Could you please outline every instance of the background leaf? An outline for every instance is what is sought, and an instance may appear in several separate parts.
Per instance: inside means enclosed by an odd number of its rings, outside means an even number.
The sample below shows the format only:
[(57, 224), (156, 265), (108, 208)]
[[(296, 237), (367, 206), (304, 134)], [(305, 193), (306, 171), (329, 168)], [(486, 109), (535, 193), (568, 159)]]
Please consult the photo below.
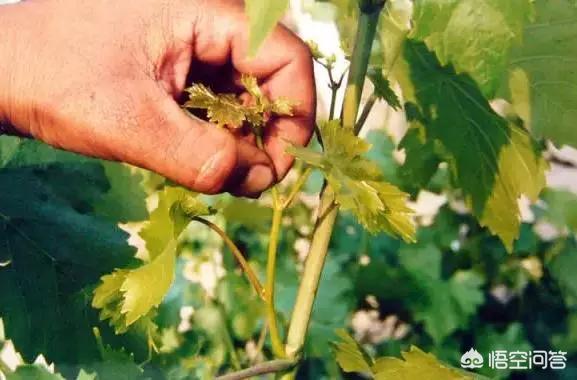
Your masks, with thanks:
[[(526, 27), (524, 33), (524, 44), (514, 49), (509, 66), (512, 75), (519, 75), (517, 70), (522, 70), (520, 82), (511, 81), (510, 96), (520, 114), (536, 136), (550, 139), (560, 146), (565, 144), (577, 147), (577, 133), (572, 122), (577, 116), (577, 92), (575, 88), (577, 81), (577, 74), (574, 69), (574, 63), (577, 58), (577, 47), (572, 43), (577, 32), (577, 5), (571, 0), (535, 0), (536, 16), (534, 22)], [(523, 91), (529, 91), (530, 108), (523, 113), (524, 101)]]
[[(475, 216), (495, 234), (499, 236), (508, 249), (512, 249), (513, 240), (517, 238), (520, 224), (517, 200), (525, 194), (534, 202), (545, 185), (545, 171), (548, 165), (540, 156), (537, 146), (525, 130), (509, 123), (495, 113), (472, 80), (464, 75), (458, 75), (449, 67), (442, 67), (434, 57), (422, 44), (408, 43), (405, 51), (417, 104), (420, 112), (418, 128), (422, 128), (427, 141), (435, 144), (434, 149), (449, 165), (453, 180), (457, 186), (463, 190)], [(411, 163), (416, 157), (409, 158), (414, 153), (423, 158), (422, 152), (410, 150), (405, 149)]]
[(245, 3), (246, 10), (249, 20), (249, 56), (255, 56), (259, 48), (263, 43), (272, 31), (286, 11), (289, 4), (289, 0), (272, 0), (268, 1), (256, 0), (247, 0)]

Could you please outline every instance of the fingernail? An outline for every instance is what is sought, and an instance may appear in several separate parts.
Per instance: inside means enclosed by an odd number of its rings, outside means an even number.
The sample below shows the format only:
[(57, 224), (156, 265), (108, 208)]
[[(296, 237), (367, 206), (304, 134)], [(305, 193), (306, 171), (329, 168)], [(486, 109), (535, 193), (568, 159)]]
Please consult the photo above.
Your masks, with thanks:
[(250, 169), (243, 186), (245, 192), (250, 193), (258, 193), (263, 191), (270, 187), (273, 183), (274, 177), (273, 172), (271, 168), (265, 165), (256, 165)]
[(211, 188), (216, 186), (222, 176), (219, 172), (219, 170), (222, 164), (222, 160), (224, 157), (226, 152), (221, 150), (212, 155), (201, 167), (195, 182), (196, 186), (200, 186), (204, 189), (206, 186), (208, 191), (215, 190)]

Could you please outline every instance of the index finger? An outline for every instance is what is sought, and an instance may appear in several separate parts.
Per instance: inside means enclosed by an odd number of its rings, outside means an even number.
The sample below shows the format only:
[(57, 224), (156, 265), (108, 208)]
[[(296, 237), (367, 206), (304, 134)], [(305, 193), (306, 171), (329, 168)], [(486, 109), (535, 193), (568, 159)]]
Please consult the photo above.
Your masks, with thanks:
[(264, 135), (265, 150), (273, 161), (279, 181), (285, 176), (294, 161), (293, 157), (285, 152), (288, 143), (302, 146), (307, 144), (311, 137), (314, 129), (316, 102), (316, 93), (312, 57), (306, 44), (284, 26), (277, 26), (263, 44), (254, 58), (248, 57), (248, 21), (241, 2), (220, 0), (211, 2), (211, 11), (218, 13), (218, 25), (214, 21), (217, 17), (208, 13), (203, 14), (201, 24), (212, 24), (203, 26), (212, 32), (204, 34), (207, 29), (198, 32), (195, 42), (195, 58), (205, 63), (217, 65), (223, 65), (231, 62), (235, 70), (242, 74), (250, 74), (257, 78), (265, 95), (273, 100), (283, 96), (294, 103), (293, 116), (275, 118), (267, 125)]

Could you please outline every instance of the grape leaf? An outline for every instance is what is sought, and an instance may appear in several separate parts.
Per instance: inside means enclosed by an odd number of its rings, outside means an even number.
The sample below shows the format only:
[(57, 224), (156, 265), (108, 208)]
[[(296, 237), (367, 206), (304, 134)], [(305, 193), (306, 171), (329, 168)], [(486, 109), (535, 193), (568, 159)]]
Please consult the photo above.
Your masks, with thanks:
[(127, 325), (130, 325), (146, 314), (152, 309), (158, 306), (168, 291), (174, 279), (174, 273), (176, 262), (176, 242), (173, 238), (167, 245), (162, 253), (149, 263), (127, 273), (120, 289), (124, 300), (122, 306), (121, 313), (125, 315)]
[(183, 106), (187, 108), (202, 109), (207, 109), (208, 120), (221, 127), (228, 126), (232, 128), (239, 128), (246, 119), (246, 113), (238, 98), (233, 94), (216, 94), (210, 89), (202, 84), (195, 84), (186, 90), (189, 94), (189, 98)]
[(243, 123), (246, 121), (254, 128), (262, 127), (272, 114), (283, 116), (292, 116), (293, 103), (287, 99), (281, 97), (272, 101), (265, 97), (258, 85), (257, 79), (251, 76), (243, 75), (241, 78), (241, 82), (252, 99), (252, 105), (245, 104), (234, 94), (227, 93), (223, 94), (215, 94), (212, 90), (201, 84), (195, 84), (186, 90), (189, 94), (189, 99), (184, 105), (185, 108), (199, 109), (206, 109), (209, 120), (221, 127), (228, 127), (234, 129), (242, 127)]
[[(442, 67), (431, 53), (420, 43), (406, 42), (405, 55), (409, 65), (409, 75), (415, 87), (406, 91), (405, 96), (415, 95), (413, 101), (417, 103), (425, 141), (434, 142), (435, 151), (449, 164), (454, 183), (463, 190), (475, 216), (495, 234), (499, 236), (508, 250), (512, 249), (513, 241), (518, 237), (520, 224), (518, 200), (523, 194), (535, 202), (545, 183), (544, 173), (548, 165), (542, 157), (534, 141), (524, 129), (508, 122), (496, 114), (469, 77), (462, 74), (458, 75), (449, 67)], [(407, 156), (414, 154), (414, 150), (406, 149)]]
[(309, 335), (309, 340), (306, 346), (306, 352), (310, 355), (316, 357), (325, 357), (330, 354), (331, 342), (335, 340), (335, 330), (346, 324), (352, 307), (356, 304), (356, 299), (350, 295), (353, 291), (353, 284), (351, 278), (343, 271), (343, 266), (337, 258), (327, 258), (321, 278), (310, 324)]
[(323, 153), (316, 152), (311, 149), (292, 146), (286, 151), (310, 165), (321, 170), (335, 193), (335, 198), (343, 210), (350, 210), (358, 219), (363, 226), (372, 233), (382, 231), (397, 235), (408, 241), (414, 241), (415, 227), (410, 217), (412, 210), (406, 205), (407, 195), (391, 184), (381, 181), (381, 172), (378, 165), (362, 156), (370, 150), (370, 145), (356, 136), (350, 131), (341, 128), (339, 121), (330, 121), (320, 126), (324, 149)]
[(95, 202), (94, 207), (94, 212), (111, 220), (124, 222), (145, 220), (148, 216), (146, 205), (146, 195), (141, 184), (143, 180), (142, 176), (138, 173), (132, 172), (130, 167), (119, 163), (102, 162), (109, 185), (109, 189), (102, 197)]
[(232, 331), (235, 337), (244, 340), (249, 340), (258, 330), (259, 320), (264, 311), (262, 302), (243, 276), (238, 274), (229, 272), (226, 276), (219, 281), (217, 288), (217, 296), (224, 310), (224, 315), (229, 322)]
[(574, 269), (577, 264), (577, 244), (573, 238), (570, 238), (565, 241), (561, 241), (553, 249), (554, 256), (548, 264), (548, 268), (552, 277), (557, 283), (560, 289), (566, 304), (572, 306), (577, 305), (577, 284), (574, 278)]
[(513, 46), (521, 42), (524, 26), (529, 20), (532, 14), (531, 0), (450, 0), (441, 2), (434, 0), (416, 0), (413, 19), (414, 27), (411, 33), (411, 38), (424, 41), (430, 50), (434, 51), (442, 65), (452, 64), (457, 73), (468, 73), (479, 85), (485, 95), (494, 95), (506, 71), (510, 51)]
[(289, 0), (245, 0), (245, 10), (249, 19), (249, 56), (253, 57), (257, 54), (258, 50), (272, 31), (286, 11), (289, 4)]
[(410, 31), (411, 19), (413, 8), (413, 3), (409, 0), (388, 0), (386, 4), (381, 16), (378, 32), (381, 47), (382, 62), (379, 66), (382, 71), (384, 77), (388, 78), (400, 57), (405, 39)]
[(101, 341), (102, 348), (100, 346), (101, 356), (100, 360), (83, 366), (85, 368), (91, 372), (96, 374), (96, 380), (120, 379), (125, 380), (150, 380), (150, 377), (145, 375), (142, 369), (135, 361), (134, 355), (126, 353), (124, 349), (116, 350), (107, 345), (103, 345)]
[(95, 373), (89, 373), (87, 372), (83, 369), (81, 369), (76, 380), (97, 380), (97, 374)]
[(431, 354), (423, 352), (415, 346), (411, 346), (410, 350), (401, 354), (404, 360), (391, 357), (385, 357), (377, 359), (373, 369), (376, 380), (400, 379), (405, 380), (419, 380), (423, 379), (438, 380), (475, 380), (475, 374), (471, 374), (451, 368), (438, 361), (436, 357)]
[(525, 28), (523, 45), (513, 50), (510, 62), (510, 97), (518, 113), (536, 136), (550, 139), (559, 146), (566, 144), (577, 147), (577, 131), (574, 126), (574, 121), (577, 115), (577, 93), (575, 89), (577, 82), (577, 73), (574, 68), (577, 57), (577, 46), (573, 43), (577, 30), (577, 4), (571, 0), (535, 0), (536, 16), (535, 22)]
[[(527, 336), (525, 329), (525, 325), (519, 322), (511, 322), (503, 329), (498, 329), (490, 324), (481, 325), (475, 332), (475, 349), (483, 353), (488, 353), (492, 351), (503, 350), (509, 352), (515, 351), (526, 352), (530, 352), (533, 347)], [(512, 371), (510, 368), (502, 369), (492, 368), (487, 365), (477, 371), (493, 379), (499, 377), (508, 378)], [(530, 313), (534, 316), (536, 314)], [(534, 348), (538, 349), (538, 346)]]
[(206, 216), (212, 212), (193, 196), (188, 190), (178, 187), (165, 187), (163, 191), (159, 193), (159, 199), (157, 208), (151, 214), (149, 220), (141, 230), (140, 235), (145, 241), (150, 260), (163, 253), (166, 246), (173, 240), (178, 237), (189, 220), (189, 218), (183, 211), (183, 206), (193, 212), (201, 212), (206, 211)]
[[(314, 307), (311, 318), (307, 341), (304, 348), (306, 354), (315, 357), (323, 357), (332, 356), (332, 343), (336, 338), (335, 331), (347, 323), (352, 305), (356, 304), (357, 300), (352, 296), (353, 290), (353, 284), (350, 278), (346, 273), (343, 266), (334, 255), (329, 255), (322, 273), (317, 296), (315, 300)], [(287, 255), (279, 256), (277, 268), (277, 281), (276, 293), (277, 311), (288, 321), (293, 311), (296, 293), (299, 286), (299, 274), (292, 258)]]
[(360, 344), (343, 329), (339, 329), (336, 333), (340, 339), (340, 341), (334, 343), (335, 354), (337, 362), (343, 371), (348, 372), (352, 372), (371, 373), (372, 371), (371, 367), (374, 365), (374, 360), (363, 348)]
[(246, 111), (246, 120), (254, 127), (260, 127), (264, 125), (269, 114), (274, 114), (282, 116), (292, 116), (293, 103), (287, 99), (282, 97), (278, 98), (272, 102), (264, 96), (255, 77), (247, 75), (243, 75), (241, 78), (241, 82), (247, 91), (251, 96), (254, 104), (244, 107)]
[(418, 296), (407, 300), (415, 319), (423, 322), (428, 333), (437, 342), (442, 342), (444, 338), (458, 329), (467, 325), (470, 317), (476, 313), (477, 309), (484, 301), (484, 297), (481, 288), (483, 281), (479, 275), (471, 271), (457, 271), (447, 280), (442, 277), (442, 254), (434, 245), (420, 245), (405, 246), (401, 250), (399, 260), (402, 268), (407, 271), (420, 291)]
[(22, 365), (17, 368), (13, 373), (6, 373), (6, 380), (65, 380), (60, 374), (54, 373), (49, 372), (46, 368), (40, 365)]
[(267, 232), (271, 222), (272, 220), (272, 211), (270, 207), (264, 206), (258, 202), (250, 201), (240, 198), (235, 197), (228, 202), (222, 209), (222, 216), (226, 219), (228, 223), (239, 223), (253, 230)]
[(0, 138), (0, 168), (10, 168), (10, 169), (31, 167), (44, 168), (51, 164), (82, 163), (94, 162), (89, 158), (65, 151), (54, 148), (36, 140), (32, 140), (2, 135)]
[(11, 169), (34, 170), (34, 175), (50, 186), (52, 190), (60, 196), (66, 198), (75, 209), (82, 213), (91, 213), (115, 222), (140, 221), (147, 217), (144, 192), (140, 184), (142, 178), (139, 174), (131, 172), (128, 166), (122, 164), (102, 161), (53, 148), (39, 141), (29, 140), (13, 137), (2, 136), (0, 140), (0, 167)]
[(429, 183), (437, 171), (441, 160), (435, 152), (434, 143), (426, 140), (425, 136), (422, 136), (422, 128), (410, 128), (401, 141), (399, 145), (399, 149), (404, 149), (407, 153), (404, 163), (399, 169), (399, 175), (405, 185), (405, 189), (409, 188), (411, 193), (417, 193)]
[(146, 243), (150, 260), (138, 268), (129, 270), (125, 269), (118, 269), (113, 273), (102, 277), (100, 285), (95, 289), (92, 304), (94, 308), (101, 309), (101, 320), (109, 319), (117, 333), (124, 333), (133, 324), (157, 308), (172, 285), (176, 264), (177, 239), (192, 217), (212, 214), (212, 210), (194, 197), (189, 191), (182, 188), (167, 187), (160, 193), (158, 207), (151, 213), (150, 220), (140, 233)]
[(442, 363), (432, 354), (423, 352), (418, 348), (412, 345), (409, 351), (401, 353), (403, 360), (393, 357), (383, 357), (374, 359), (349, 335), (343, 329), (336, 332), (342, 341), (335, 343), (336, 359), (339, 365), (344, 372), (358, 372), (368, 374), (376, 380), (400, 379), (405, 380), (419, 380), (423, 379), (438, 380), (472, 380), (481, 378), (474, 374), (452, 368)]
[(115, 223), (93, 216), (93, 203), (100, 199), (109, 186), (101, 165), (98, 161), (54, 149), (36, 141), (2, 137), (0, 141), (0, 152), (3, 168), (0, 174), (0, 245), (4, 263), (0, 271), (0, 315), (4, 322), (6, 333), (26, 360), (31, 362), (39, 354), (45, 355), (48, 360), (66, 363), (76, 363), (82, 360), (92, 360), (97, 352), (91, 328), (97, 321), (96, 313), (92, 313), (86, 298), (86, 288), (97, 282), (99, 277), (117, 267), (126, 266), (133, 262), (134, 249), (127, 244), (128, 235), (118, 228)]
[(359, 11), (358, 0), (330, 0), (330, 2), (336, 6), (336, 23), (340, 33), (341, 47), (347, 56), (353, 55), (352, 54), (357, 28)]
[(374, 86), (374, 91), (375, 95), (378, 99), (385, 100), (393, 109), (397, 110), (401, 108), (400, 100), (390, 86), (390, 82), (386, 79), (380, 71), (376, 70), (370, 71), (368, 76)]
[(569, 228), (572, 232), (577, 232), (577, 194), (568, 191), (562, 190), (547, 189), (544, 193), (542, 199), (546, 203), (545, 218), (559, 228)]

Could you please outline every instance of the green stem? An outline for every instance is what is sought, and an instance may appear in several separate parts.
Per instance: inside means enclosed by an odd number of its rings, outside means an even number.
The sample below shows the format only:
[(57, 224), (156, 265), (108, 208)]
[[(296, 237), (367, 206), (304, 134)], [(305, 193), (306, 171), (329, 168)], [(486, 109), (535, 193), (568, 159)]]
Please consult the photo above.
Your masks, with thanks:
[[(333, 192), (330, 186), (325, 186), (321, 196), (318, 215), (302, 278), (299, 287), (287, 335), (286, 352), (288, 358), (297, 360), (300, 356), (304, 345), (316, 295), (325, 261), (331, 237), (338, 214), (338, 209)], [(346, 91), (342, 109), (344, 127), (353, 130), (356, 123), (362, 90), (366, 75), (371, 50), (377, 27), (380, 12), (385, 4), (383, 0), (364, 0), (359, 19), (355, 47), (353, 52)], [(295, 371), (285, 375), (289, 378), (294, 377)], [(370, 6), (365, 6), (368, 1)]]
[(273, 203), (273, 217), (268, 249), (267, 266), (267, 276), (265, 288), (265, 293), (267, 322), (269, 327), (271, 338), (273, 352), (276, 358), (285, 358), (286, 356), (278, 328), (274, 301), (276, 270), (276, 260), (282, 220), (283, 210), (280, 198), (277, 189), (273, 187), (272, 191)]
[(338, 89), (337, 87), (331, 87), (331, 99), (329, 115), (329, 120), (333, 120), (334, 118), (335, 109), (336, 105), (336, 101)]
[(232, 364), (235, 370), (241, 370), (242, 368), (238, 355), (235, 349), (231, 333), (227, 323), (226, 317), (226, 313), (222, 304), (217, 301), (217, 307), (219, 311), (222, 328), (222, 337), (227, 348), (230, 354)]
[(263, 350), (267, 335), (268, 331), (268, 326), (265, 321), (260, 332), (258, 340), (256, 343), (255, 354), (253, 360), (251, 360), (251, 364), (256, 364)]
[(306, 182), (308, 178), (312, 172), (312, 167), (307, 167), (299, 176), (292, 189), (288, 196), (284, 202), (282, 208), (284, 209), (288, 208), (295, 199)]
[(346, 69), (342, 74), (338, 81), (335, 80), (333, 75), (332, 68), (324, 65), (328, 73), (329, 79), (329, 87), (331, 90), (331, 99), (329, 115), (329, 120), (333, 120), (335, 116), (335, 112), (337, 96), (339, 90), (342, 84), (344, 77), (346, 73)]
[(306, 335), (312, 312), (313, 305), (316, 295), (330, 240), (338, 212), (338, 208), (334, 201), (334, 197), (331, 188), (327, 187), (323, 190), (319, 207), (319, 215), (316, 223), (309, 253), (306, 261), (303, 276), (299, 288), (288, 331), (286, 349), (286, 353), (290, 359), (297, 359), (304, 345)]
[(247, 379), (266, 374), (280, 372), (285, 371), (289, 369), (295, 365), (294, 361), (280, 359), (282, 360), (274, 360), (258, 364), (244, 370), (222, 376), (216, 378), (216, 380), (238, 380)]
[(376, 102), (377, 98), (375, 94), (373, 92), (365, 104), (357, 122), (355, 126), (354, 131), (355, 135), (359, 134), (367, 119), (372, 109)]
[(219, 235), (233, 254), (244, 272), (247, 276), (249, 281), (261, 299), (265, 299), (265, 292), (258, 278), (246, 260), (244, 256), (240, 250), (235, 244), (222, 229), (215, 224), (203, 218), (197, 217), (192, 219), (205, 225), (211, 229)]
[(344, 127), (353, 130), (355, 126), (363, 88), (368, 67), (372, 46), (375, 36), (379, 18), (380, 12), (384, 6), (384, 2), (363, 7), (359, 17), (358, 26), (354, 48), (351, 59), (351, 62), (343, 106), (342, 117)]

